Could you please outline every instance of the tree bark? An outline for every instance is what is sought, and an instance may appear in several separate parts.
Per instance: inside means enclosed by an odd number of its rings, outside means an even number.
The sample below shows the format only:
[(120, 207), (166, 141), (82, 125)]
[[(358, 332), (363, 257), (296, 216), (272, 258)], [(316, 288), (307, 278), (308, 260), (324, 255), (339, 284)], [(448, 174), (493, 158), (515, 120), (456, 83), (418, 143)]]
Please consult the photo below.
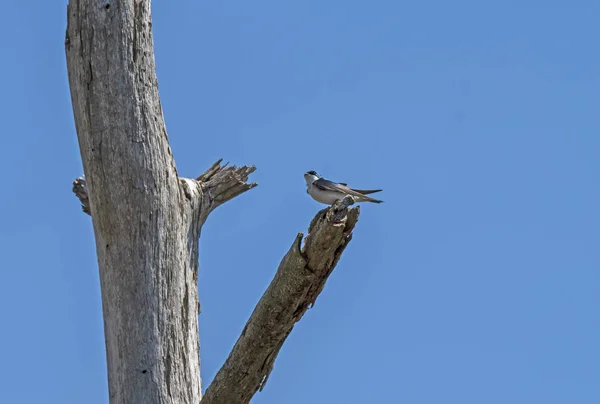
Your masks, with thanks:
[[(217, 162), (196, 179), (179, 178), (169, 145), (158, 93), (151, 27), (150, 0), (69, 0), (65, 43), (69, 80), (76, 128), (85, 176), (75, 181), (74, 191), (81, 201), (83, 210), (92, 216), (100, 275), (106, 346), (110, 404), (197, 403), (202, 399), (199, 356), (197, 274), (198, 270), (198, 242), (201, 228), (212, 209), (257, 185), (246, 181), (255, 167), (228, 167)], [(204, 403), (247, 403), (255, 392), (264, 385), (280, 348), (291, 330), (320, 292), (348, 242), (358, 217), (358, 208), (348, 210), (346, 202), (319, 212), (311, 224), (304, 248), (300, 250), (301, 234), (282, 262), (276, 276), (256, 308), (227, 361), (207, 391)]]
[(348, 201), (339, 205), (320, 211), (311, 222), (304, 246), (301, 246), (303, 234), (299, 233), (288, 252), (281, 262), (274, 278), (251, 315), (231, 353), (206, 391), (201, 404), (211, 404), (248, 403), (256, 392), (263, 389), (273, 368), (275, 360), (281, 348), (295, 325), (309, 308), (313, 305), (352, 237), (352, 232), (359, 216), (359, 207), (347, 210)]
[(179, 180), (168, 142), (158, 92), (151, 27), (150, 1), (70, 0), (68, 7), (68, 23), (65, 43), (72, 102), (95, 236), (100, 275), (105, 329), (110, 399), (110, 403), (199, 403), (201, 396), (198, 326), (197, 268), (198, 238), (203, 219), (208, 213), (200, 208), (210, 203), (198, 181)]

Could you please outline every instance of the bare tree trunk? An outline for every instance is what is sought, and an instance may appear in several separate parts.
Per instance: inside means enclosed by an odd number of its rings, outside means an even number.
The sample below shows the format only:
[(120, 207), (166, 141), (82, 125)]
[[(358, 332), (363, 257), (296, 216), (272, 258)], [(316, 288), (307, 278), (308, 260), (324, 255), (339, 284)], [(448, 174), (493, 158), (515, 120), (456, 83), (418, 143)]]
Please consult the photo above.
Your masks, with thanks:
[[(168, 141), (158, 91), (155, 69), (149, 0), (70, 0), (68, 8), (68, 23), (65, 44), (73, 108), (85, 178), (76, 180), (74, 190), (93, 221), (101, 283), (107, 357), (110, 400), (111, 404), (158, 403), (197, 404), (202, 399), (199, 358), (197, 277), (198, 265), (198, 241), (202, 225), (212, 209), (257, 185), (246, 181), (255, 167), (226, 167), (216, 163), (196, 179), (179, 179)], [(358, 217), (358, 208), (347, 210), (348, 200), (340, 206), (319, 212), (310, 227), (310, 234), (301, 252), (301, 233), (282, 262), (275, 278), (252, 315), (231, 355), (207, 391), (206, 403), (247, 403), (255, 392), (264, 385), (279, 350), (291, 330), (320, 292), (348, 242)]]

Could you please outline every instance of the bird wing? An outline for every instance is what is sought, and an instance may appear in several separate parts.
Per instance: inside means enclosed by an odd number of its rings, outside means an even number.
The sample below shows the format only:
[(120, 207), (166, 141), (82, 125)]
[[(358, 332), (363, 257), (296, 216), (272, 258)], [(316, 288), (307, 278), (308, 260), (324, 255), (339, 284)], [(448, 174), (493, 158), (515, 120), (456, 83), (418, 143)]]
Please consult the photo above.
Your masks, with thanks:
[(313, 182), (313, 185), (320, 189), (324, 191), (336, 192), (350, 195), (360, 197), (364, 195), (352, 189), (345, 185), (327, 180), (323, 178), (319, 178)]

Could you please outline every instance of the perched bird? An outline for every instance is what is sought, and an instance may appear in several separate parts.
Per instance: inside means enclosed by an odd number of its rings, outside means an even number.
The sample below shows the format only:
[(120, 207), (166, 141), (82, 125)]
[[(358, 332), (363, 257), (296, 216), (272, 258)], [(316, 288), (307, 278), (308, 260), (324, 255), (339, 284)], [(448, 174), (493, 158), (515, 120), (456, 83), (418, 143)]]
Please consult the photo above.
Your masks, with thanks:
[(304, 176), (307, 186), (307, 193), (316, 201), (324, 204), (331, 205), (337, 201), (342, 199), (348, 195), (352, 197), (355, 202), (368, 202), (381, 203), (382, 201), (366, 196), (366, 195), (382, 191), (381, 189), (373, 190), (361, 190), (349, 188), (346, 183), (335, 183), (319, 176), (319, 174), (315, 171), (309, 171), (304, 174)]

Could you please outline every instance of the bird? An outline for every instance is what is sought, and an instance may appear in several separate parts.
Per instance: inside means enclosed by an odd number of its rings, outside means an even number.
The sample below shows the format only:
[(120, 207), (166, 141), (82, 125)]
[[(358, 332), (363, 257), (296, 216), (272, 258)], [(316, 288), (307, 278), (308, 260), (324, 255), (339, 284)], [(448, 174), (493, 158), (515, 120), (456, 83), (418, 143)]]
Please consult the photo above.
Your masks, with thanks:
[(330, 181), (322, 177), (315, 171), (309, 171), (304, 174), (307, 187), (307, 193), (317, 202), (329, 205), (333, 205), (336, 201), (340, 201), (347, 196), (351, 196), (355, 202), (366, 202), (381, 203), (384, 201), (365, 196), (367, 195), (382, 191), (382, 189), (370, 190), (359, 190), (348, 187), (346, 183), (338, 183)]

